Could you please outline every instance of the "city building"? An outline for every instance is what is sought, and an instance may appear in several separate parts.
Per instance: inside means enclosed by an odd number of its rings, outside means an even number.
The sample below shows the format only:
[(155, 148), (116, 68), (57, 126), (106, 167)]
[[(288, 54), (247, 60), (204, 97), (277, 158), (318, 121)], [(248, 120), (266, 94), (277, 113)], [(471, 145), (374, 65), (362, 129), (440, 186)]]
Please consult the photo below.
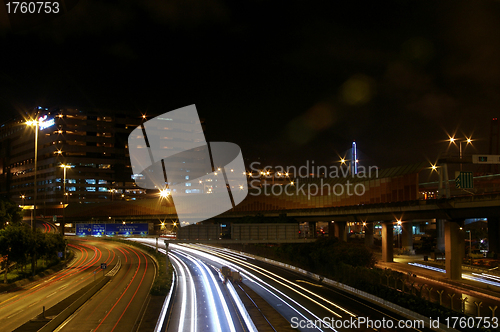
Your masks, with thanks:
[(138, 112), (127, 112), (98, 109), (57, 107), (51, 108), (38, 107), (0, 126), (0, 193), (6, 195), (20, 205), (28, 207), (32, 206), (34, 201), (35, 159), (35, 136), (36, 126), (28, 126), (30, 120), (39, 119), (37, 143), (38, 153), (36, 180), (37, 184), (37, 216), (61, 214), (62, 204), (74, 203), (107, 202), (115, 200), (134, 200), (144, 196), (146, 191), (138, 187), (133, 180), (127, 144), (129, 133), (144, 121), (144, 117)]

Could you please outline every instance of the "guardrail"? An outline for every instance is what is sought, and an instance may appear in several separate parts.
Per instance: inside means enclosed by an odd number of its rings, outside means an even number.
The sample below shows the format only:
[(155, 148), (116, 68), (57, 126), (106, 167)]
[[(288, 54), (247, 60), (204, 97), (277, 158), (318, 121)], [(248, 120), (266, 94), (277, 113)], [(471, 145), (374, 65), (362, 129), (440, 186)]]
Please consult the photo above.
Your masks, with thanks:
[(354, 288), (336, 281), (323, 277), (319, 275), (303, 269), (287, 264), (251, 254), (226, 248), (226, 250), (245, 255), (264, 262), (296, 272), (318, 281), (322, 280), (322, 282), (350, 294), (370, 302), (397, 313), (409, 319), (416, 320), (422, 320), (427, 328), (430, 328), (435, 331), (446, 331), (448, 332), (457, 331), (456, 329), (448, 328), (445, 324), (439, 323), (439, 328), (432, 327), (429, 323), (429, 318), (410, 310), (378, 297), (363, 291)]

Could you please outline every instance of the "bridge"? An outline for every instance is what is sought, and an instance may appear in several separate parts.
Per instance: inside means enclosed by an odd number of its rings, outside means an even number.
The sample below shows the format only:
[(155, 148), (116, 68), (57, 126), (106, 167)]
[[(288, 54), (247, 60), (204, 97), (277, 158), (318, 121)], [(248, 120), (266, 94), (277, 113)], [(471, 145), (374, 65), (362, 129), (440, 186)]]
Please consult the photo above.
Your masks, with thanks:
[[(461, 279), (461, 264), (465, 249), (463, 225), (465, 218), (487, 218), (491, 252), (500, 253), (500, 228), (499, 224), (500, 188), (500, 177), (488, 177), (474, 181), (479, 195), (461, 191), (453, 193), (460, 196), (435, 199), (422, 199), (422, 190), (429, 192), (451, 192), (449, 181), (440, 181), (441, 185), (437, 183), (428, 182), (423, 185), (419, 182), (419, 176), (424, 177), (424, 172), (429, 170), (428, 162), (377, 171), (369, 176), (352, 176), (338, 178), (316, 177), (301, 179), (288, 183), (273, 184), (252, 188), (244, 201), (232, 209), (212, 219), (211, 222), (226, 222), (236, 218), (259, 215), (265, 217), (292, 217), (299, 221), (310, 223), (314, 229), (316, 222), (328, 222), (329, 233), (347, 241), (346, 224), (354, 222), (363, 224), (366, 244), (373, 243), (373, 224), (378, 221), (382, 226), (382, 260), (390, 263), (393, 259), (394, 225), (401, 226), (402, 248), (412, 248), (412, 229), (413, 221), (421, 219), (436, 219), (438, 231), (444, 242), (447, 275), (452, 279)], [(66, 221), (99, 220), (153, 221), (157, 224), (164, 219), (176, 220), (175, 206), (171, 199), (162, 199), (155, 198), (135, 201), (118, 201), (106, 203), (84, 204), (69, 204), (66, 210)]]

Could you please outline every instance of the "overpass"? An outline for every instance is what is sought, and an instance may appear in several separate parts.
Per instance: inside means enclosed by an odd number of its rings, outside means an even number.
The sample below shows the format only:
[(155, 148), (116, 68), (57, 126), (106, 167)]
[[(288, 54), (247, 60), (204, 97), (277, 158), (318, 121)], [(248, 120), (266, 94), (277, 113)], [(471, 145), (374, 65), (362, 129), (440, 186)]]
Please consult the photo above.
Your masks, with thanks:
[[(449, 278), (460, 279), (460, 266), (465, 248), (463, 221), (467, 218), (488, 218), (490, 250), (500, 253), (500, 231), (499, 223), (500, 211), (500, 185), (489, 190), (483, 189), (480, 195), (467, 195), (437, 199), (421, 199), (419, 177), (424, 170), (429, 170), (428, 162), (382, 170), (368, 176), (352, 176), (336, 178), (318, 177), (299, 179), (287, 185), (282, 183), (267, 187), (263, 186), (251, 189), (244, 201), (232, 209), (212, 219), (214, 221), (229, 221), (235, 218), (259, 215), (266, 217), (274, 217), (285, 216), (313, 223), (327, 220), (330, 233), (346, 240), (346, 223), (351, 222), (364, 222), (366, 243), (373, 242), (373, 222), (382, 223), (382, 259), (389, 262), (393, 260), (393, 226), (401, 223), (403, 247), (412, 248), (412, 221), (419, 219), (436, 219), (443, 235), (446, 258), (446, 268)], [(177, 220), (174, 203), (171, 199), (163, 200), (155, 198), (132, 201), (118, 201), (106, 203), (69, 204), (66, 210), (66, 221), (113, 220), (124, 221), (151, 220), (157, 223), (166, 219)], [(484, 182), (487, 184), (500, 182), (500, 177), (493, 181), (489, 178)], [(449, 188), (449, 180), (445, 187)]]

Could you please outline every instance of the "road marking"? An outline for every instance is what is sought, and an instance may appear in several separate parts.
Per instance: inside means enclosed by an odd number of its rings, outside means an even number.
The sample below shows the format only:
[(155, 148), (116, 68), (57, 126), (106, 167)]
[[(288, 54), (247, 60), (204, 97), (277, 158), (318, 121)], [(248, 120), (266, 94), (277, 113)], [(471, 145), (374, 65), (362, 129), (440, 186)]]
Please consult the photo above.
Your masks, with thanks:
[(13, 299), (14, 298), (18, 296), (19, 295), (16, 295), (2, 302), (0, 302), (0, 304), (2, 304)]
[(48, 298), (52, 296), (57, 293), (59, 292), (57, 291), (45, 297)]

